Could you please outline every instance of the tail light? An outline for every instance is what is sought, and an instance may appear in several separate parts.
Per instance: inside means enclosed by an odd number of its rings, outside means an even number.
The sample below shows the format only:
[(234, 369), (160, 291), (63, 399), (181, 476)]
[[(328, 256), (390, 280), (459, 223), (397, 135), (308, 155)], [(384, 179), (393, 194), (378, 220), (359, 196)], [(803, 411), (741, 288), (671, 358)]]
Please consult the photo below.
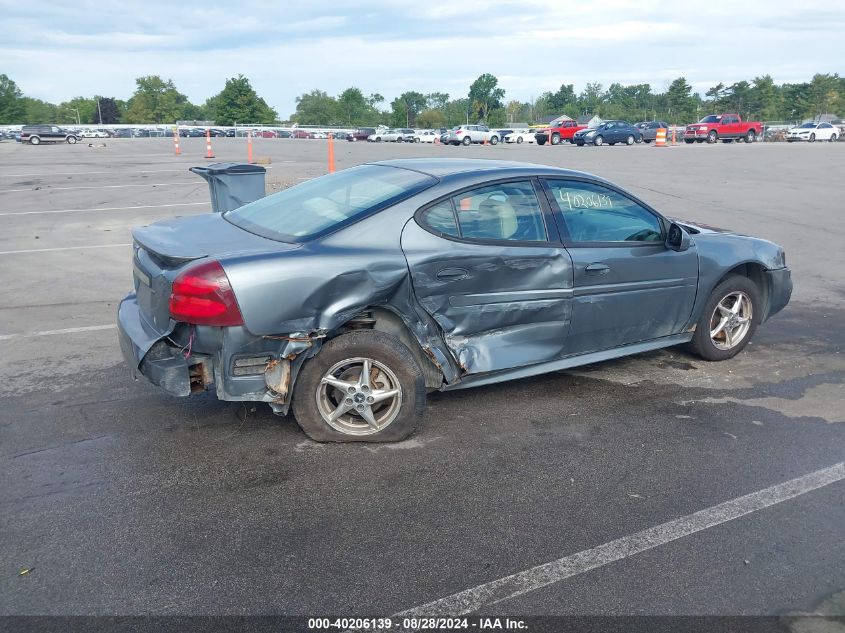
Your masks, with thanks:
[(214, 259), (193, 265), (179, 274), (173, 282), (169, 302), (170, 315), (174, 320), (198, 325), (221, 326), (234, 326), (243, 325), (243, 318), (227, 276), (219, 262)]
[(461, 129), (455, 131), (456, 136), (457, 135), (459, 135), (463, 133), (463, 130), (459, 130)]

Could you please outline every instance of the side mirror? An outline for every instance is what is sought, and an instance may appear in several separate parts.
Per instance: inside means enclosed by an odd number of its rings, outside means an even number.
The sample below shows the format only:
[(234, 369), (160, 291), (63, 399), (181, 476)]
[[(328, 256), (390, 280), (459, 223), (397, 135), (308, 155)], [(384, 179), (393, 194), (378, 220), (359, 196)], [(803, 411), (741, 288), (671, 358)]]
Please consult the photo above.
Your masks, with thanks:
[(665, 244), (666, 248), (679, 252), (682, 252), (688, 250), (690, 245), (690, 236), (681, 226), (674, 222), (670, 225)]

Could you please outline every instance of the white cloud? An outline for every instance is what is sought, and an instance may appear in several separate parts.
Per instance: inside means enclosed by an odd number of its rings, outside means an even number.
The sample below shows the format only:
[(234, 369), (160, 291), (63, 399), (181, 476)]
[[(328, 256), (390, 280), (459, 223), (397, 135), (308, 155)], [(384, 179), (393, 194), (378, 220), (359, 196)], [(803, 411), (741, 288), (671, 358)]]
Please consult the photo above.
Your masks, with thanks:
[(390, 98), (407, 90), (448, 92), (455, 97), (465, 95), (472, 80), (484, 71), (497, 75), (509, 98), (527, 99), (570, 82), (579, 90), (588, 82), (651, 83), (657, 91), (682, 74), (700, 92), (719, 82), (729, 83), (769, 73), (778, 81), (807, 81), (815, 72), (843, 72), (845, 11), (832, 11), (830, 2), (805, 0), (797, 10), (791, 3), (754, 1), (742, 3), (714, 0), (678, 4), (661, 0), (603, 0), (576, 4), (550, 0), (484, 2), (476, 1), (360, 0), (351, 4), (320, 0), (270, 5), (259, 0), (247, 0), (238, 4), (191, 0), (177, 4), (156, 0), (143, 3), (107, 2), (64, 5), (37, 0), (26, 3), (0, 0), (0, 11), (4, 16), (4, 35), (0, 45), (1, 71), (14, 78), (26, 94), (56, 102), (78, 95), (101, 94), (129, 98), (137, 76), (157, 74), (170, 79), (196, 103), (220, 91), (226, 78), (241, 73), (249, 77), (258, 92), (285, 117), (294, 110), (294, 97), (317, 87), (334, 94), (352, 85)]

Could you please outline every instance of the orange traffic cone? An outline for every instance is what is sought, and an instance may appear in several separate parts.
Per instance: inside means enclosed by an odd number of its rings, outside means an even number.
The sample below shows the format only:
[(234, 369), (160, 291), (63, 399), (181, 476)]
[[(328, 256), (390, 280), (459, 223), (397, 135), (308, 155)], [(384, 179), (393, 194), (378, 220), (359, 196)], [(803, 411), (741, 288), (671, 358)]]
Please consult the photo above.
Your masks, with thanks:
[(335, 173), (335, 161), (334, 152), (333, 137), (332, 133), (328, 133), (327, 137), (328, 145), (328, 169), (329, 173)]
[(207, 149), (205, 158), (210, 159), (215, 157), (212, 150), (211, 141), (210, 131), (208, 128), (206, 131)]
[(677, 145), (676, 140), (676, 126), (673, 126), (672, 131), (672, 139), (671, 143), (673, 146)]
[(666, 147), (666, 140), (667, 130), (664, 128), (659, 128), (656, 133), (655, 143), (655, 147)]
[(247, 136), (248, 142), (247, 140), (247, 145), (248, 163), (251, 164), (253, 163), (253, 151), (252, 136), (252, 132), (248, 130)]
[(174, 127), (174, 141), (175, 155), (179, 156), (181, 152), (178, 139), (178, 129)]

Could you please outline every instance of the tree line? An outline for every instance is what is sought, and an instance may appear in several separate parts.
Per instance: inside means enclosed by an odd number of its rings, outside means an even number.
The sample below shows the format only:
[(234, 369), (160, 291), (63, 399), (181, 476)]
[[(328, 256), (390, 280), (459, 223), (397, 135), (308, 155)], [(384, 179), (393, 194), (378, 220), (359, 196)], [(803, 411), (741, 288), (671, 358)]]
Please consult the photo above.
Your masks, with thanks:
[[(555, 92), (547, 91), (528, 101), (510, 100), (494, 75), (487, 73), (478, 77), (470, 86), (467, 95), (454, 98), (444, 92), (406, 91), (389, 102), (379, 93), (366, 94), (360, 88), (350, 87), (334, 97), (319, 88), (296, 97), (296, 109), (289, 120), (302, 125), (375, 126), (438, 128), (480, 122), (499, 127), (518, 122), (535, 123), (552, 116), (597, 115), (603, 119), (664, 120), (672, 124), (690, 123), (709, 113), (736, 112), (749, 119), (793, 121), (815, 117), (823, 113), (845, 114), (845, 79), (837, 74), (815, 74), (809, 82), (776, 84), (770, 75), (712, 87), (702, 95), (695, 92), (684, 76), (674, 80), (660, 93), (647, 83), (633, 85), (589, 83), (578, 93), (572, 84), (562, 84)], [(222, 90), (199, 105), (191, 103), (170, 81), (155, 75), (136, 78), (136, 90), (128, 100), (100, 96), (75, 98), (56, 105), (25, 96), (12, 79), (0, 73), (0, 124), (24, 123), (153, 123), (166, 124), (181, 120), (214, 121), (216, 125), (232, 125), (236, 123), (277, 124), (280, 116), (255, 91), (243, 75), (227, 79)]]
[(214, 121), (217, 125), (233, 125), (238, 122), (261, 124), (274, 124), (278, 119), (278, 114), (255, 92), (247, 78), (242, 75), (226, 80), (223, 89), (200, 105), (192, 104), (186, 96), (178, 91), (173, 82), (155, 75), (136, 78), (136, 90), (128, 100), (96, 95), (92, 97), (76, 97), (68, 101), (55, 104), (24, 96), (14, 81), (4, 74), (0, 74), (0, 124), (34, 123), (85, 124), (114, 124), (118, 123), (139, 124), (171, 124), (180, 120)]

